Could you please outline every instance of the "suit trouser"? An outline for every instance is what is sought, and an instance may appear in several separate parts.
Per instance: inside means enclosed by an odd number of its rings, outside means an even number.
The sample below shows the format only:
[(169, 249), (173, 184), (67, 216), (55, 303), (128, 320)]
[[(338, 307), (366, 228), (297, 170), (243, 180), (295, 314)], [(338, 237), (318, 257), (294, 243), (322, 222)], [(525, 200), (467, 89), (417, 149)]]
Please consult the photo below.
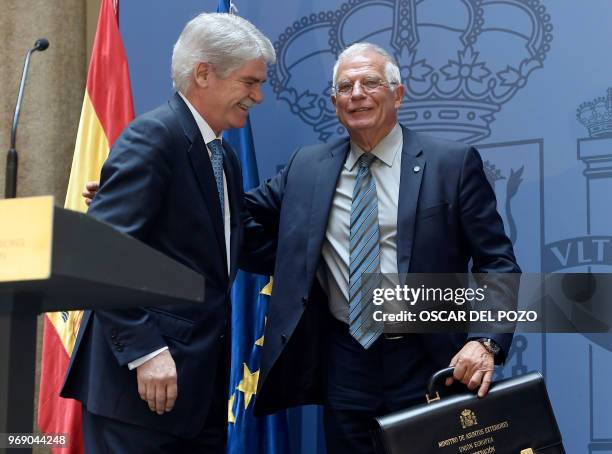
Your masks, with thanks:
[[(207, 417), (202, 429), (194, 439), (183, 439), (168, 433), (164, 433), (148, 428), (126, 423), (91, 413), (83, 405), (83, 426), (85, 450), (86, 454), (189, 454), (193, 453), (204, 454), (224, 454), (227, 434), (227, 399), (228, 387), (227, 358), (221, 353), (211, 402)], [(142, 405), (147, 405), (146, 401), (142, 401)]]
[(327, 366), (327, 389), (324, 410), (324, 425), (328, 454), (370, 454), (374, 452), (373, 445), (369, 432), (372, 419), (379, 416), (424, 402), (426, 381), (433, 372), (435, 368), (428, 359), (418, 336), (409, 335), (396, 339), (388, 339), (383, 335), (366, 350), (350, 335), (347, 325), (333, 318), (330, 322), (330, 330)]

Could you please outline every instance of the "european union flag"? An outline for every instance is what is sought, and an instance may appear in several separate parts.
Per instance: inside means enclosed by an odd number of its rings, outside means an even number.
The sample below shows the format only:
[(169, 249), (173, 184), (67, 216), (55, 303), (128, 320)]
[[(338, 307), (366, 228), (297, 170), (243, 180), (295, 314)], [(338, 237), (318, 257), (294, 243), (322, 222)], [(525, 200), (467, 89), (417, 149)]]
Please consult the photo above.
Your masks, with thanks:
[[(227, 454), (284, 454), (289, 452), (288, 431), (286, 412), (280, 412), (274, 415), (258, 418), (253, 415), (254, 401), (259, 375), (261, 352), (264, 340), (264, 331), (269, 299), (272, 283), (270, 278), (239, 271), (232, 289), (232, 343), (230, 384), (228, 410), (228, 433)], [(238, 155), (242, 167), (244, 191), (260, 185), (251, 128), (250, 118), (244, 128), (225, 131), (224, 137), (231, 145)], [(220, 0), (217, 12), (230, 12), (230, 0)]]

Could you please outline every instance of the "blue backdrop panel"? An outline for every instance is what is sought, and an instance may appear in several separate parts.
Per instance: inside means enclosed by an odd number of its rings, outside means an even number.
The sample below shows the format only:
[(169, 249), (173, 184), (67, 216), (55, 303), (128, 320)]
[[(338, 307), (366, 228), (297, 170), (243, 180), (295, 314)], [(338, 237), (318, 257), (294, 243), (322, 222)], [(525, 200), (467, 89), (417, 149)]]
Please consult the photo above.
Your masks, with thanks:
[[(482, 152), (489, 180), (495, 189), (501, 213), (523, 269), (530, 272), (611, 271), (612, 264), (612, 60), (609, 56), (612, 39), (612, 3), (608, 0), (571, 1), (565, 0), (341, 0), (236, 1), (240, 14), (255, 23), (275, 43), (279, 63), (269, 71), (264, 103), (254, 109), (251, 116), (261, 179), (271, 176), (299, 145), (331, 140), (346, 133), (336, 119), (329, 98), (332, 62), (343, 47), (357, 40), (375, 41), (397, 57), (408, 95), (400, 112), (401, 120), (416, 130), (475, 144)], [(612, 453), (612, 336), (584, 335), (517, 335), (507, 364), (496, 376), (514, 376), (536, 369), (544, 371), (553, 403), (569, 453)], [(216, 0), (171, 2), (159, 1), (122, 3), (121, 27), (130, 63), (136, 110), (140, 113), (164, 101), (171, 91), (169, 68), (172, 46), (185, 22), (199, 11), (214, 11)], [(292, 414), (292, 448), (295, 453), (323, 452), (318, 409), (311, 407)]]

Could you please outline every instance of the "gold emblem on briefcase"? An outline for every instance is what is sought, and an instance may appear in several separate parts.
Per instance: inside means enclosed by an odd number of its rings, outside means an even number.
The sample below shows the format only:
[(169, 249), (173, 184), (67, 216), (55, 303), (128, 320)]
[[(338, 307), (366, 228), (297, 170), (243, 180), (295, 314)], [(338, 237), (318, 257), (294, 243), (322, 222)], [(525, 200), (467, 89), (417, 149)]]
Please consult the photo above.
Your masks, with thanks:
[(475, 414), (472, 410), (466, 409), (465, 409), (461, 412), (460, 417), (460, 421), (463, 429), (466, 429), (473, 426), (477, 425), (477, 419)]

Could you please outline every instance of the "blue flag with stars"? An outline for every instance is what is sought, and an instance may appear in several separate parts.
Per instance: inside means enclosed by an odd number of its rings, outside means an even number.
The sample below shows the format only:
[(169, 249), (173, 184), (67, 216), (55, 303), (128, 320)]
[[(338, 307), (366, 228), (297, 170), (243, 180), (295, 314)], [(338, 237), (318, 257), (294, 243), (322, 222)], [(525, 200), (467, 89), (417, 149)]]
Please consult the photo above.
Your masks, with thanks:
[[(288, 429), (286, 411), (257, 419), (252, 412), (257, 389), (267, 310), (272, 284), (272, 278), (239, 271), (232, 289), (232, 320), (231, 365), (228, 410), (228, 429), (227, 454), (284, 454), (289, 452)], [(259, 179), (251, 128), (250, 119), (243, 128), (226, 131), (224, 137), (236, 152), (241, 163), (243, 178), (243, 186), (245, 191), (259, 185)], [(233, 12), (229, 0), (219, 0), (217, 12)]]

